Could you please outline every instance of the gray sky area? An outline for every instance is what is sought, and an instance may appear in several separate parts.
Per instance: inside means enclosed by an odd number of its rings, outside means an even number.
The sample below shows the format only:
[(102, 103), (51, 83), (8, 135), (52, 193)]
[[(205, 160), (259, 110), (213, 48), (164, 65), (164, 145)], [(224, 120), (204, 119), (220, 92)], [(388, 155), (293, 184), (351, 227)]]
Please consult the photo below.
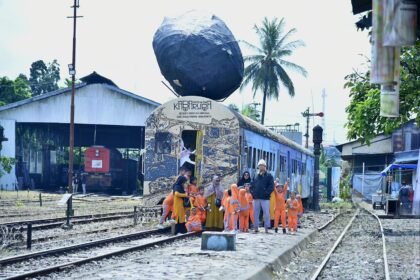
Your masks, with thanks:
[[(295, 27), (298, 31), (293, 39), (301, 39), (306, 43), (306, 47), (297, 50), (290, 60), (305, 67), (309, 73), (307, 78), (292, 74), (297, 96), (290, 98), (284, 88), (281, 88), (279, 101), (269, 101), (267, 109), (266, 124), (289, 124), (299, 122), (303, 131), (305, 120), (300, 114), (309, 106), (316, 112), (322, 111), (321, 91), (325, 88), (327, 95), (325, 112), (326, 116), (326, 144), (332, 144), (334, 139), (338, 144), (346, 141), (344, 124), (346, 120), (345, 108), (349, 101), (347, 89), (343, 89), (344, 76), (351, 73), (353, 69), (366, 69), (366, 57), (370, 57), (370, 46), (367, 32), (358, 32), (354, 24), (358, 18), (351, 13), (351, 0), (320, 0), (227, 1), (214, 0), (200, 1), (164, 0), (150, 1), (126, 0), (80, 0), (79, 14), (85, 16), (78, 21), (77, 36), (77, 76), (82, 77), (94, 71), (111, 79), (120, 87), (159, 102), (166, 102), (175, 96), (161, 84), (162, 78), (152, 48), (152, 41), (154, 33), (166, 15), (175, 15), (193, 9), (210, 11), (225, 21), (237, 39), (257, 44), (257, 38), (252, 26), (266, 17), (285, 17), (288, 29)], [(47, 62), (57, 59), (61, 66), (61, 78), (68, 77), (67, 64), (71, 63), (72, 31), (72, 20), (65, 18), (73, 13), (70, 7), (73, 1), (69, 0), (0, 0), (0, 76), (7, 76), (14, 79), (20, 72), (28, 75), (31, 62), (41, 59)], [(251, 88), (241, 91), (237, 91), (226, 100), (225, 104), (236, 103), (239, 107), (254, 100)], [(249, 54), (250, 50), (241, 45), (244, 55)], [(257, 93), (256, 103), (261, 101), (261, 94)], [(320, 119), (316, 117), (314, 124), (321, 123)]]

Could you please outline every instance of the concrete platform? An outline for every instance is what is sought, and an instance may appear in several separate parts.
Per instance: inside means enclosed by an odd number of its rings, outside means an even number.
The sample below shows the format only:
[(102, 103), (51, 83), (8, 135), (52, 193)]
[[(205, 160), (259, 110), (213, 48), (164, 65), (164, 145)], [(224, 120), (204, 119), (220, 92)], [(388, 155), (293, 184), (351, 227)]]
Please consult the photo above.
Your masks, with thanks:
[(236, 241), (236, 251), (201, 251), (201, 238), (179, 241), (168, 247), (157, 248), (151, 251), (124, 256), (124, 262), (110, 262), (100, 267), (102, 276), (92, 273), (88, 278), (97, 279), (191, 279), (273, 279), (272, 266), (279, 263), (283, 264), (288, 263), (291, 257), (299, 253), (317, 232), (313, 229), (302, 229), (295, 235), (270, 232), (269, 234), (263, 233), (264, 229), (257, 234), (251, 233), (238, 233)]

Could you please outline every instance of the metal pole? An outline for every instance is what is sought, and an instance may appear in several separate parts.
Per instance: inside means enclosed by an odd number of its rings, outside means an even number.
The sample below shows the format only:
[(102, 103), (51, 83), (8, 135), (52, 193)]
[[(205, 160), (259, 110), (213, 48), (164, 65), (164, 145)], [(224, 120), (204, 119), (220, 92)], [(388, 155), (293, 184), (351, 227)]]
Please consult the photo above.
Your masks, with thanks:
[(72, 59), (72, 63), (74, 71), (72, 75), (72, 87), (71, 96), (70, 119), (70, 125), (69, 150), (68, 183), (68, 193), (72, 193), (72, 184), (73, 170), (74, 154), (73, 156), (74, 148), (74, 114), (75, 108), (74, 104), (75, 86), (75, 70), (76, 40), (76, 30), (77, 8), (77, 0), (74, 0), (73, 11), (73, 40)]
[(43, 194), (39, 193), (39, 202), (41, 208), (42, 206), (42, 195)]
[(363, 201), (364, 193), (364, 188), (365, 172), (365, 162), (363, 162), (362, 167), (362, 185), (361, 183), (362, 187), (361, 185), (362, 195), (362, 199)]
[(309, 137), (309, 115), (310, 117), (309, 110), (309, 106), (306, 111), (307, 114), (306, 119), (307, 117), (306, 130), (305, 138), (306, 136), (305, 148), (308, 148), (309, 146), (308, 142), (309, 140), (308, 141)]
[[(74, 152), (74, 119), (75, 107), (74, 103), (75, 93), (75, 84), (76, 54), (76, 24), (77, 16), (78, 0), (74, 0), (73, 11), (73, 35), (72, 58), (72, 70), (73, 68), (72, 77), (72, 85), (71, 98), (70, 117), (70, 121), (69, 144), (69, 150), (68, 183), (68, 192), (69, 194), (73, 192), (72, 186), (73, 174)], [(72, 210), (72, 198), (71, 196), (67, 202), (67, 219), (66, 224), (64, 228), (70, 229), (72, 226), (70, 222), (70, 218)]]
[(27, 224), (27, 249), (31, 249), (32, 241), (32, 224)]

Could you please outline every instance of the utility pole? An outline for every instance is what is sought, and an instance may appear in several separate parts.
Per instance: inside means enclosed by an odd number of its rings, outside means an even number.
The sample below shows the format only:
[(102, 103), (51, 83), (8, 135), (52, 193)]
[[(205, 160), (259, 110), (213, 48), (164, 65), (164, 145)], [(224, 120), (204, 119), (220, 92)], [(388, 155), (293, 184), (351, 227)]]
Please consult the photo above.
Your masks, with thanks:
[[(73, 194), (72, 183), (73, 179), (74, 147), (74, 119), (75, 107), (74, 103), (75, 93), (75, 85), (76, 63), (76, 22), (78, 17), (77, 14), (77, 8), (79, 8), (79, 0), (74, 0), (73, 8), (73, 16), (69, 16), (68, 18), (73, 18), (73, 34), (72, 57), (72, 63), (68, 65), (69, 73), (72, 77), (71, 103), (70, 108), (70, 116), (69, 149), (69, 154), (68, 177), (68, 194)], [(67, 202), (67, 221), (65, 227), (67, 228), (71, 228), (70, 219), (71, 214), (72, 216), (72, 198), (70, 197)]]
[(304, 136), (305, 136), (306, 140), (305, 144), (305, 148), (308, 148), (309, 146), (309, 140), (308, 142), (309, 136), (309, 118), (312, 116), (316, 116), (323, 117), (324, 115), (324, 113), (323, 112), (315, 113), (310, 113), (309, 108), (309, 106), (305, 111), (301, 113), (303, 117), (306, 117), (306, 132)]
[[(326, 104), (327, 94), (325, 88), (322, 91), (321, 98), (322, 96), (322, 112), (325, 113), (326, 111)], [(322, 127), (324, 128), (323, 133), (323, 139), (326, 139), (326, 123), (325, 114), (322, 118)]]

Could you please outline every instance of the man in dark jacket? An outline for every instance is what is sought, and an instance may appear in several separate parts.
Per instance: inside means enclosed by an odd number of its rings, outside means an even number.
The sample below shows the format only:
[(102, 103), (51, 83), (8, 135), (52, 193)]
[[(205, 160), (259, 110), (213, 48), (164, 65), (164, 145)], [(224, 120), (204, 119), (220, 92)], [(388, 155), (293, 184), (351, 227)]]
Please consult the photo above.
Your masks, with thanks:
[(265, 160), (261, 159), (258, 163), (259, 173), (255, 176), (254, 180), (251, 184), (251, 192), (253, 196), (254, 200), (254, 220), (255, 222), (254, 227), (254, 231), (258, 233), (259, 221), (260, 209), (262, 208), (264, 216), (264, 222), (265, 232), (267, 233), (270, 226), (270, 212), (269, 214), (270, 203), (269, 202), (270, 196), (274, 189), (274, 180), (271, 174), (267, 172)]

